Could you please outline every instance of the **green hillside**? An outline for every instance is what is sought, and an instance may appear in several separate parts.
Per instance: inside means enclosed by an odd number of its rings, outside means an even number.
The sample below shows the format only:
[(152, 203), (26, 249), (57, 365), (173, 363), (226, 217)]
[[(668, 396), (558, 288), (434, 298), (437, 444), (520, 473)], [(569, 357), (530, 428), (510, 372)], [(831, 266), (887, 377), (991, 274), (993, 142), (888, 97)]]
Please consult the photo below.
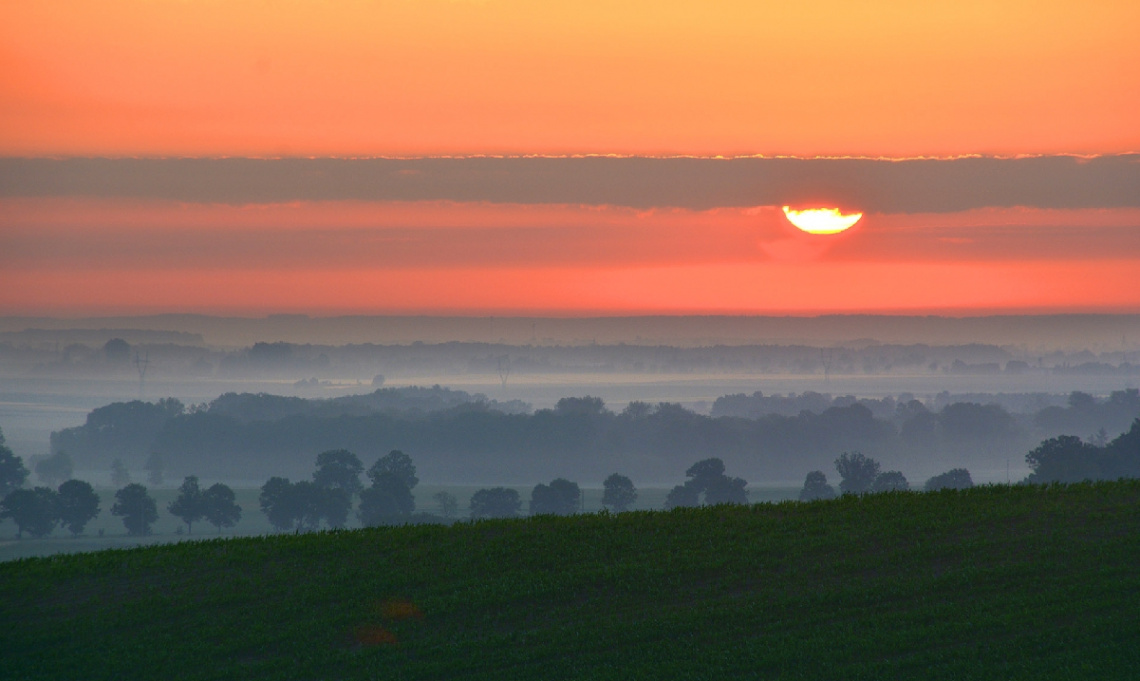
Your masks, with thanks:
[(1140, 481), (1048, 487), (985, 487), (963, 492), (893, 493), (806, 504), (793, 503), (456, 524), (208, 541), (0, 562), (0, 679), (514, 679), (732, 679), (964, 679), (1132, 679), (1140, 668)]

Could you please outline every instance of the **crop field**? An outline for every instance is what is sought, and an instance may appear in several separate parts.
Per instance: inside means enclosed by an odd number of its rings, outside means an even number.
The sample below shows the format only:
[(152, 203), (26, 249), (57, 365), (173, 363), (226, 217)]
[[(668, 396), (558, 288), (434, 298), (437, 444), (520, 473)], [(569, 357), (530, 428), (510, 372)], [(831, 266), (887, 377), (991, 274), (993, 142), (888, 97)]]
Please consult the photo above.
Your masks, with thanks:
[(1140, 655), (1140, 480), (1064, 486), (987, 486), (963, 492), (890, 493), (804, 504), (791, 502), (619, 514), (601, 514), (224, 539), (0, 562), (0, 679), (732, 679), (1135, 679)]

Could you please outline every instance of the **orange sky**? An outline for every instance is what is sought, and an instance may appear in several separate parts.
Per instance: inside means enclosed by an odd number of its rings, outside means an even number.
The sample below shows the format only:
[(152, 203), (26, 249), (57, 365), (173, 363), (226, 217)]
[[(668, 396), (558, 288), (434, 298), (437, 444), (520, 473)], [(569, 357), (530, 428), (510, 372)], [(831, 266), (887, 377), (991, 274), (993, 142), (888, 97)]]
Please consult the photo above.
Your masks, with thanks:
[(5, 0), (0, 6), (0, 155), (377, 155), (617, 153), (723, 155), (759, 154), (883, 156), (1050, 153), (1111, 153), (1140, 150), (1140, 40), (1140, 4), (1132, 0), (1082, 2), (970, 0), (915, 2), (910, 0), (765, 2), (546, 0), (192, 0)]
[(309, 202), (233, 205), (127, 200), (45, 198), (0, 201), (0, 230), (7, 246), (0, 254), (0, 309), (10, 314), (117, 314), (174, 311), (238, 314), (278, 312), (356, 313), (563, 314), (667, 313), (988, 312), (1139, 311), (1140, 209), (983, 209), (942, 214), (868, 215), (846, 233), (823, 237), (798, 232), (776, 207), (642, 210), (607, 206), (433, 202)]
[[(1140, 151), (1140, 2), (817, 0), (770, 2), (535, 0), (0, 0), (0, 157), (619, 155), (949, 157), (961, 155), (1108, 155)], [(850, 233), (812, 238), (791, 228), (776, 205), (695, 209), (479, 201), (353, 200), (215, 204), (144, 199), (148, 193), (9, 190), (0, 166), (0, 314), (73, 315), (185, 311), (231, 314), (306, 313), (613, 314), (715, 312), (719, 313), (1140, 311), (1140, 211), (1136, 202), (1080, 203), (1084, 190), (1070, 188), (1069, 211), (995, 199), (979, 208), (946, 213), (869, 213)], [(1106, 176), (1116, 196), (1140, 196), (1134, 175)], [(641, 196), (653, 195), (653, 167), (626, 183)], [(858, 169), (832, 175), (821, 165), (822, 185), (862, 177)], [(480, 192), (493, 190), (497, 169), (480, 174)], [(447, 180), (462, 190), (465, 170), (458, 167)], [(415, 185), (430, 197), (430, 170)], [(526, 191), (544, 195), (541, 176)]]

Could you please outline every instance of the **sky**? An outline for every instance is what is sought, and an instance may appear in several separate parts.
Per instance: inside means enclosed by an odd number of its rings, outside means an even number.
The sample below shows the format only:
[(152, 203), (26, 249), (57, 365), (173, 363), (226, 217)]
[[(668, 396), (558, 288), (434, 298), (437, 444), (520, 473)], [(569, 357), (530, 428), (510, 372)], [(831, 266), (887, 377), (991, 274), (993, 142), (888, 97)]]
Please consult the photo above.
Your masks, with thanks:
[[(746, 1), (738, 2), (455, 0), (60, 0), (46, 4), (0, 0), (0, 315), (83, 315), (185, 312), (220, 314), (714, 314), (1140, 312), (1140, 91), (1140, 4), (1131, 1), (1047, 2)], [(863, 219), (841, 235), (808, 235), (786, 222), (783, 205), (862, 211)]]

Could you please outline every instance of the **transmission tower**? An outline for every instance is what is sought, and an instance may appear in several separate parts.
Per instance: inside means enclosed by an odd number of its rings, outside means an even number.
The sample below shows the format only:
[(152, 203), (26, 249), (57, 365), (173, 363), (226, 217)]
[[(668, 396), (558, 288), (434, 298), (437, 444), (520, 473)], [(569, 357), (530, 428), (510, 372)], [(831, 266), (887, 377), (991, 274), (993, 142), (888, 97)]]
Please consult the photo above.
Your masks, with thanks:
[(504, 355), (497, 358), (498, 366), (498, 371), (503, 390), (506, 391), (507, 381), (511, 370), (509, 356)]
[(149, 363), (149, 352), (147, 352), (145, 356), (141, 356), (137, 351), (134, 356), (133, 362), (138, 371), (139, 377), (139, 398), (140, 400), (144, 399), (144, 386), (145, 376)]
[(829, 350), (825, 352), (822, 347), (820, 351), (821, 362), (824, 372), (824, 377), (825, 383), (829, 383), (830, 372), (833, 362), (833, 351)]

